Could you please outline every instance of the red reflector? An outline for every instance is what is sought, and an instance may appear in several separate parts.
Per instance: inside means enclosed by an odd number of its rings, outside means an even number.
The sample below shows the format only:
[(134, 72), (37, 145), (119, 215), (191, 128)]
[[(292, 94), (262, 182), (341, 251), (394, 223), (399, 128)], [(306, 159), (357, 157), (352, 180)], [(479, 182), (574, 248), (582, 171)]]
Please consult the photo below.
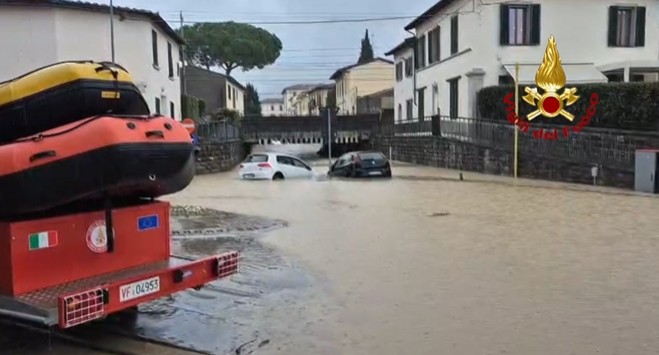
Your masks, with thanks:
[(272, 166), (268, 163), (260, 163), (259, 162), (258, 167), (263, 168), (271, 168)]

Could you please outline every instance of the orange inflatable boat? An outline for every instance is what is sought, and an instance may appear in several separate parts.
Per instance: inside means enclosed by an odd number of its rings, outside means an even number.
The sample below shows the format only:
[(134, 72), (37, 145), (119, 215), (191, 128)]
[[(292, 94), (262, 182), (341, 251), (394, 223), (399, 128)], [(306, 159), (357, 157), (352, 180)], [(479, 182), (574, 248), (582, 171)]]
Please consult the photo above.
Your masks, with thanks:
[(0, 147), (0, 216), (9, 216), (42, 211), (83, 199), (92, 199), (106, 196), (115, 197), (143, 197), (152, 198), (182, 190), (192, 181), (194, 174), (193, 148), (188, 131), (178, 122), (170, 118), (142, 116), (95, 116), (53, 129)]

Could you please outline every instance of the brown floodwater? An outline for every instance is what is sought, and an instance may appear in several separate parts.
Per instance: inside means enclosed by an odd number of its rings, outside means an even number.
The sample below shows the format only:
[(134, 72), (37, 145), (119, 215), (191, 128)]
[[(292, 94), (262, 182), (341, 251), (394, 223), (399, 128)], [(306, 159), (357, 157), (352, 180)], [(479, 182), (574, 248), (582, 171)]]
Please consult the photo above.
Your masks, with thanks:
[[(295, 180), (251, 182), (237, 180), (235, 172), (197, 177), (191, 187), (170, 198), (173, 202), (286, 220), (289, 227), (273, 230), (261, 240), (312, 274), (316, 284), (303, 301), (275, 303), (243, 311), (246, 318), (260, 319), (261, 332), (267, 334), (269, 343), (254, 353), (272, 354), (658, 354), (659, 349), (659, 199), (618, 190), (494, 177), (465, 173), (462, 182), (455, 171), (396, 164), (393, 179), (365, 181), (355, 180)], [(327, 169), (318, 165), (321, 174)]]

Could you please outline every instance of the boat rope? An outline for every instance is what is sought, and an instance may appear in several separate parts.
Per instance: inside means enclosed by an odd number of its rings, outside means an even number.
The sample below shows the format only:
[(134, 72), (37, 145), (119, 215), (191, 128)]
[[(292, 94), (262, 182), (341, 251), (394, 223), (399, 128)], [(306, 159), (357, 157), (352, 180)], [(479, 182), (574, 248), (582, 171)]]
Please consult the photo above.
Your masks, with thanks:
[(47, 134), (38, 134), (34, 136), (22, 138), (18, 139), (11, 143), (30, 142), (34, 142), (43, 140), (44, 138), (48, 138), (62, 135), (68, 133), (77, 129), (83, 126), (100, 118), (108, 117), (120, 119), (124, 119), (147, 120), (159, 117), (161, 116), (141, 116), (119, 115), (98, 115), (87, 119), (73, 127), (69, 128), (65, 130), (53, 133)]

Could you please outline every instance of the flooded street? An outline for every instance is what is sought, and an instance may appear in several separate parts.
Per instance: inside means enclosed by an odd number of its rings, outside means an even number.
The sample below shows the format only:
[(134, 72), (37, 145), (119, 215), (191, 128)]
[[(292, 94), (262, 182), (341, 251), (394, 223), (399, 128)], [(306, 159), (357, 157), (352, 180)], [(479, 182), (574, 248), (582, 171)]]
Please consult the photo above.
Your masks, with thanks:
[[(235, 327), (254, 327), (255, 341), (269, 340), (257, 353), (274, 354), (655, 354), (659, 348), (659, 295), (657, 219), (659, 200), (611, 190), (529, 181), (513, 184), (510, 180), (465, 173), (465, 181), (458, 181), (457, 172), (409, 166), (395, 166), (392, 181), (318, 181), (248, 182), (236, 180), (234, 173), (198, 177), (190, 188), (170, 199), (176, 203), (205, 206), (222, 210), (286, 220), (290, 226), (269, 232), (262, 240), (308, 272), (313, 283), (302, 297), (285, 294), (287, 278), (280, 278), (281, 290), (274, 293), (281, 302), (245, 308), (224, 321)], [(198, 329), (194, 332), (221, 335), (211, 329)]]
[[(130, 332), (214, 354), (328, 354), (364, 355), (377, 354), (521, 354), (656, 354), (659, 348), (659, 246), (658, 199), (627, 191), (480, 175), (454, 171), (395, 164), (393, 180), (326, 180), (322, 160), (314, 167), (321, 177), (313, 180), (239, 181), (235, 172), (197, 177), (187, 190), (168, 199), (173, 203), (173, 252), (178, 256), (194, 258), (234, 249), (242, 253), (240, 274), (212, 283), (200, 291), (190, 290), (141, 306), (139, 317)], [(45, 349), (43, 339), (36, 350), (32, 336), (4, 331), (21, 339), (22, 350), (5, 352), (15, 354), (74, 354), (73, 348), (57, 344), (54, 352)], [(108, 337), (104, 342), (121, 345), (130, 354), (183, 354), (187, 353)]]

